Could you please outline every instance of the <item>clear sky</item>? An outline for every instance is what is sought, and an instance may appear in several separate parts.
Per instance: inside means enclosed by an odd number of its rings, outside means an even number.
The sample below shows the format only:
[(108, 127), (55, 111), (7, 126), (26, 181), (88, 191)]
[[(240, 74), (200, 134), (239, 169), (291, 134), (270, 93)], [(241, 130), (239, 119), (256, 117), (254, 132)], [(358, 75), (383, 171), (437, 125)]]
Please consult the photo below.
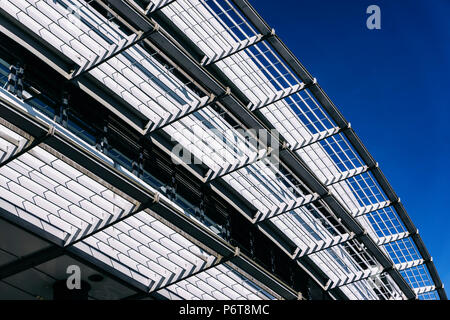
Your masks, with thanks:
[[(401, 200), (420, 233), (433, 258), (441, 278), (450, 294), (450, 202), (450, 127), (450, 0), (380, 0), (316, 0), (312, 1), (296, 0), (249, 0), (253, 5), (321, 85), (355, 130), (376, 160)], [(366, 26), (366, 8), (373, 3), (381, 8), (381, 30), (369, 30)]]

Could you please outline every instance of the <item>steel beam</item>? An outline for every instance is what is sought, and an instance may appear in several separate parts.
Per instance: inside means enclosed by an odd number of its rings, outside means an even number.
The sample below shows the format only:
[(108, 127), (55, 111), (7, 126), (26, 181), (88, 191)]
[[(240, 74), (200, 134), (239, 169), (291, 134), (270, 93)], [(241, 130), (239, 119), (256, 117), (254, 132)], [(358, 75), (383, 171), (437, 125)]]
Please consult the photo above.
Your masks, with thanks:
[(432, 261), (430, 261), (430, 260), (426, 262), (426, 265), (435, 285), (436, 289), (437, 290), (441, 300), (447, 300), (447, 296), (444, 288), (444, 284), (441, 281), (439, 277), (437, 278), (433, 278), (433, 275), (438, 275), (437, 272), (435, 265)]
[(296, 260), (297, 264), (311, 277), (322, 290), (326, 292), (327, 287), (331, 281), (325, 273), (306, 255), (302, 257), (301, 257)]
[(260, 231), (269, 239), (283, 251), (289, 257), (294, 260), (297, 255), (300, 249), (298, 247), (289, 237), (279, 231), (277, 227), (270, 221), (266, 221), (265, 223), (261, 223), (256, 225), (259, 231)]
[(9, 277), (35, 267), (39, 265), (47, 262), (63, 255), (64, 253), (64, 249), (57, 246), (52, 245), (45, 248), (29, 254), (7, 264), (0, 267), (0, 280), (2, 280)]

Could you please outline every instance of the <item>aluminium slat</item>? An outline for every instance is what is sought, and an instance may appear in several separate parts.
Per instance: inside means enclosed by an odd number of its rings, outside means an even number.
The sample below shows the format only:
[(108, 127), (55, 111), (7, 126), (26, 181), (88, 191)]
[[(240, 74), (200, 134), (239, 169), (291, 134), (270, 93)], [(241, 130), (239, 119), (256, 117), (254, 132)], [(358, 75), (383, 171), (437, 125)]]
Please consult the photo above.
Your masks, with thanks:
[(376, 211), (387, 207), (391, 206), (391, 202), (389, 201), (383, 201), (375, 204), (371, 204), (357, 209), (352, 210), (352, 212), (351, 212), (354, 217), (359, 217)]
[(395, 268), (399, 270), (399, 271), (403, 270), (420, 265), (421, 265), (425, 263), (425, 260), (423, 259), (416, 259), (418, 260), (409, 261), (395, 264)]
[(355, 234), (354, 233), (350, 233), (350, 234), (347, 233), (345, 234), (333, 237), (331, 241), (324, 241), (320, 243), (316, 246), (312, 248), (310, 246), (307, 250), (301, 251), (299, 252), (298, 257), (299, 258), (305, 255), (310, 255), (342, 244), (356, 238)]
[(205, 66), (216, 63), (230, 56), (246, 49), (260, 42), (265, 40), (269, 37), (273, 35), (272, 31), (270, 34), (266, 35), (259, 34), (247, 39), (243, 40), (239, 42), (228, 50), (215, 55), (216, 56), (210, 57), (206, 56), (202, 59), (201, 64)]
[(306, 139), (302, 142), (298, 142), (292, 146), (288, 147), (294, 151), (295, 151), (311, 145), (315, 143), (319, 142), (333, 136), (341, 133), (341, 132), (346, 129), (337, 128), (339, 127), (335, 127), (330, 129), (313, 134), (312, 134), (310, 138)]
[[(343, 290), (349, 286), (353, 287), (352, 291), (356, 290), (360, 293), (363, 294), (366, 299), (394, 300), (403, 300), (404, 298), (403, 294), (399, 288), (395, 284), (390, 276), (385, 273), (380, 273), (360, 281), (352, 282), (351, 284), (342, 286)], [(370, 297), (365, 295), (370, 292), (360, 285), (365, 281), (367, 288), (376, 289), (376, 291), (374, 289)]]
[(434, 286), (428, 286), (416, 288), (414, 288), (414, 290), (416, 293), (417, 294), (421, 294), (433, 291), (437, 289), (437, 287), (433, 285)]
[[(309, 88), (312, 85), (306, 85), (303, 83), (299, 83), (301, 84), (296, 84), (287, 88), (284, 88), (269, 96), (267, 98), (265, 101), (260, 101), (256, 104), (252, 103), (249, 104), (248, 107), (251, 111), (259, 110), (263, 108), (265, 108), (277, 102), (287, 98)], [(316, 81), (316, 79), (313, 80)]]
[[(117, 44), (112, 44), (108, 50), (105, 50), (104, 55), (95, 56), (95, 58), (91, 60), (87, 60), (85, 64), (79, 68), (71, 75), (71, 81), (80, 76), (84, 73), (86, 73), (98, 67), (102, 64), (113, 58), (117, 55), (132, 47), (140, 42), (144, 39), (148, 37), (151, 32), (156, 32), (156, 30), (152, 30), (145, 33), (137, 34), (139, 35), (133, 34), (129, 39), (124, 39)], [(159, 27), (158, 25), (155, 25), (155, 29)]]
[(225, 257), (219, 257), (216, 259), (211, 263), (204, 268), (205, 269), (198, 270), (190, 274), (185, 277), (182, 277), (171, 282), (157, 286), (152, 287), (149, 292), (157, 291), (165, 289), (167, 289), (171, 286), (176, 285), (181, 282), (184, 281), (188, 280), (190, 278), (195, 277), (200, 274), (225, 263), (232, 260), (238, 253), (239, 252), (237, 252)]
[(281, 206), (277, 206), (270, 210), (264, 213), (260, 211), (255, 215), (252, 222), (255, 223), (260, 223), (266, 220), (286, 213), (311, 203), (321, 198), (316, 192), (315, 194), (307, 195), (302, 198), (298, 198), (292, 201), (285, 203)]
[[(278, 38), (278, 35), (268, 40), (270, 42), (276, 44), (275, 48), (279, 51), (281, 56), (286, 57), (285, 59), (291, 64), (295, 66), (294, 70), (301, 76), (301, 78), (306, 80), (305, 83), (313, 83), (313, 78), (303, 65), (302, 65), (295, 56)], [(270, 32), (271, 29), (267, 23), (261, 18), (259, 14), (247, 1), (239, 0), (233, 0), (237, 7), (241, 10), (257, 29), (260, 32), (265, 33)]]
[(350, 169), (346, 171), (342, 172), (340, 172), (338, 176), (335, 176), (330, 179), (328, 179), (324, 182), (327, 186), (338, 183), (359, 175), (368, 171), (372, 169), (367, 166), (364, 166), (353, 169)]
[(221, 97), (216, 97), (213, 95), (208, 96), (210, 97), (205, 97), (202, 102), (197, 105), (192, 105), (188, 104), (183, 106), (181, 110), (175, 114), (170, 114), (167, 118), (162, 118), (158, 123), (154, 122), (149, 126), (145, 132), (146, 136), (154, 131), (162, 129), (167, 126), (171, 125), (180, 120), (188, 116), (192, 115), (192, 114), (217, 102), (220, 101)]
[[(168, 118), (168, 119), (165, 120), (172, 120)], [(193, 110), (189, 110), (187, 111), (191, 111)]]
[(376, 237), (375, 242), (376, 240), (377, 245), (381, 246), (382, 245), (397, 241), (411, 236), (409, 232), (400, 232), (402, 233), (398, 233), (387, 236), (381, 237)]
[(163, 8), (168, 5), (177, 0), (150, 0), (150, 1), (144, 12), (146, 16), (147, 15), (157, 11)]
[(0, 168), (7, 165), (11, 162), (25, 154), (34, 148), (45, 142), (53, 133), (55, 127), (51, 127), (47, 133), (41, 136), (28, 141), (22, 148), (2, 162), (0, 164)]
[(0, 118), (0, 152), (4, 153), (0, 158), (0, 163), (6, 161), (9, 157), (13, 156), (19, 152), (25, 147), (31, 143), (32, 137), (28, 135), (24, 132), (16, 132), (12, 126), (7, 122)]
[[(138, 37), (140, 37), (135, 34), (136, 35), (131, 35), (131, 40), (133, 40), (133, 41), (130, 42), (134, 43), (134, 41), (133, 38)], [(95, 46), (92, 48), (92, 46), (88, 48), (95, 50), (96, 46), (97, 44), (98, 46), (98, 43), (93, 45)], [(98, 58), (102, 56), (100, 55), (95, 56)], [(60, 14), (65, 14), (65, 12), (60, 12)], [(87, 34), (85, 33), (82, 34), (87, 37)], [(58, 19), (58, 24), (62, 24), (59, 21)], [(124, 38), (120, 41), (127, 39), (128, 38)], [(73, 35), (73, 32), (69, 32), (69, 33)], [(119, 58), (118, 56), (119, 60), (123, 60), (124, 59), (120, 59), (120, 56)], [(60, 10), (59, 6), (57, 9)], [(71, 29), (69, 28), (68, 30), (70, 31)], [(195, 105), (192, 106), (195, 107)], [(125, 41), (124, 43), (126, 43)]]
[(334, 282), (329, 285), (327, 289), (329, 290), (334, 288), (337, 287), (346, 285), (359, 281), (366, 279), (372, 276), (374, 276), (380, 274), (384, 272), (384, 269), (372, 268), (371, 269), (365, 270), (354, 275), (350, 276), (346, 279), (344, 281)]
[(255, 153), (251, 156), (246, 156), (244, 159), (235, 161), (234, 163), (230, 163), (225, 167), (223, 167), (217, 171), (211, 170), (206, 174), (205, 181), (208, 182), (222, 177), (231, 173), (239, 170), (255, 163), (262, 160), (270, 155), (271, 150), (263, 149)]

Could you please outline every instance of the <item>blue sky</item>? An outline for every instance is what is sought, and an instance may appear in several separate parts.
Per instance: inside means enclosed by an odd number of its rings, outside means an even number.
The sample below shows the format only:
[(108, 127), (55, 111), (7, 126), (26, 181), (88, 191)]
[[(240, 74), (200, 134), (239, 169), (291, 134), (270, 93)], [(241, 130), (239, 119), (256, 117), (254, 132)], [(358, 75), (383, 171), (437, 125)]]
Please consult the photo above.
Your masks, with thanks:
[[(450, 135), (448, 126), (450, 117), (450, 1), (446, 0), (419, 1), (411, 0), (382, 1), (350, 0), (319, 0), (311, 1), (289, 0), (250, 0), (252, 4), (318, 81), (347, 119), (377, 161), (401, 200), (420, 233), (433, 258), (443, 283), (450, 287), (450, 215), (449, 202), (450, 196)], [(370, 30), (366, 28), (366, 8), (374, 3), (381, 8), (381, 30)]]

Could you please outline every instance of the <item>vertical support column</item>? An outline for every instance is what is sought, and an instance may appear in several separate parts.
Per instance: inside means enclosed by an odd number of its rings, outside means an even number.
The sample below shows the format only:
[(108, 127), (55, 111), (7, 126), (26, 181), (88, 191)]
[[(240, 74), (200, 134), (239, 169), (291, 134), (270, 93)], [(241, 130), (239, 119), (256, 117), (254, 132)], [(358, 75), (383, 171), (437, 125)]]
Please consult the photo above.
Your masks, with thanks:
[(69, 99), (70, 97), (67, 91), (64, 91), (62, 97), (61, 103), (59, 111), (59, 117), (57, 122), (61, 124), (64, 128), (67, 128), (68, 124), (69, 116)]
[(7, 90), (18, 97), (19, 99), (23, 99), (23, 80), (24, 70), (20, 65), (18, 62), (16, 66), (12, 65), (11, 65), (9, 69), (10, 71), (8, 78)]
[(256, 258), (255, 257), (255, 241), (254, 236), (251, 230), (249, 233), (250, 250), (250, 254), (252, 259)]
[(106, 155), (108, 155), (109, 147), (107, 136), (108, 136), (108, 124), (107, 120), (105, 120), (103, 126), (103, 130), (99, 135), (97, 138), (97, 142), (96, 146), (97, 150), (98, 150)]
[(166, 189), (166, 195), (170, 200), (175, 201), (176, 201), (177, 197), (177, 192), (176, 194), (177, 186), (176, 170), (176, 165), (172, 163), (172, 172), (169, 183), (167, 184)]
[(203, 224), (205, 220), (205, 212), (208, 201), (207, 192), (205, 189), (205, 185), (201, 187), (200, 197), (200, 201), (199, 205), (195, 210), (195, 214), (199, 219)]
[(17, 79), (16, 94), (18, 98), (23, 99), (23, 91), (24, 87), (23, 82), (24, 73), (24, 69), (18, 64), (17, 69)]
[(291, 265), (289, 268), (289, 282), (290, 282), (289, 284), (291, 288), (295, 288), (295, 276), (294, 271)]
[(273, 249), (270, 250), (271, 269), (272, 273), (275, 273), (276, 268), (275, 261), (275, 255)]
[(143, 177), (144, 165), (144, 150), (142, 149), (139, 153), (138, 157), (137, 158), (132, 164), (132, 173), (141, 179)]
[(17, 70), (15, 66), (14, 65), (10, 65), (9, 70), (8, 80), (7, 89), (9, 92), (15, 95), (16, 94), (16, 90), (17, 74), (16, 75)]
[(232, 243), (231, 230), (231, 217), (228, 213), (228, 217), (227, 215), (225, 224), (222, 229), (222, 235), (225, 240), (229, 243), (231, 244)]

